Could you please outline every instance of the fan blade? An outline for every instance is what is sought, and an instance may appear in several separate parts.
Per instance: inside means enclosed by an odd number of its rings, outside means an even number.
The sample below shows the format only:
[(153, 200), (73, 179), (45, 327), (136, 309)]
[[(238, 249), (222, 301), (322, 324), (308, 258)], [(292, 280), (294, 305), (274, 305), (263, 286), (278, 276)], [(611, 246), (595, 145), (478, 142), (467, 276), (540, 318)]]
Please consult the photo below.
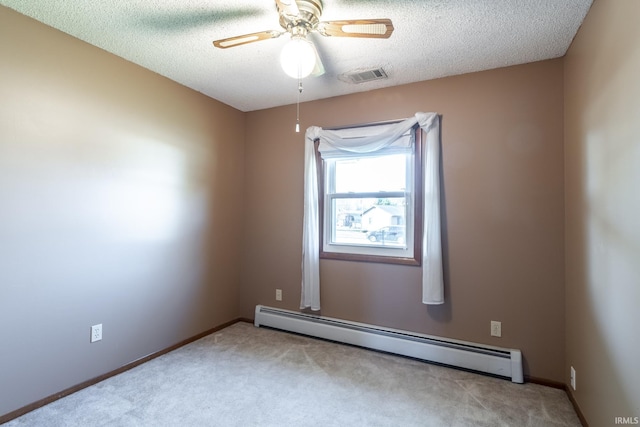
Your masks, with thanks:
[(276, 0), (277, 7), (279, 11), (285, 15), (293, 17), (297, 17), (300, 13), (299, 9), (295, 0)]
[(359, 20), (354, 20), (332, 21), (320, 22), (316, 31), (325, 36), (348, 37), (373, 38), (389, 38), (394, 30), (393, 24), (390, 19), (363, 19)]
[(273, 30), (271, 31), (265, 31), (242, 35), (223, 39), (214, 41), (213, 43), (215, 47), (223, 49), (242, 45), (259, 41), (278, 37), (284, 33), (277, 31)]

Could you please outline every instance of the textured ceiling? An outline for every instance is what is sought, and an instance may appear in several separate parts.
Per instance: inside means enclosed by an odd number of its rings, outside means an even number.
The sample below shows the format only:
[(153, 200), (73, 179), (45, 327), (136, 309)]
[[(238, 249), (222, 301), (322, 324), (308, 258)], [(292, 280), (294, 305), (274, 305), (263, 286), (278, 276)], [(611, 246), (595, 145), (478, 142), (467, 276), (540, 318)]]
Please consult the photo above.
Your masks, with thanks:
[[(465, 73), (559, 57), (564, 55), (590, 7), (593, 0), (325, 0), (322, 20), (381, 18), (390, 18), (396, 28), (390, 39), (329, 38), (314, 34), (309, 35), (318, 50), (326, 71), (322, 76), (305, 78), (302, 101), (312, 100)], [(279, 53), (288, 36), (222, 50), (213, 47), (212, 40), (265, 30), (281, 30), (274, 0), (120, 0), (98, 1), (76, 0), (0, 0), (1, 4), (241, 110), (249, 111), (296, 103), (297, 83), (284, 74), (279, 64)], [(389, 74), (389, 79), (360, 84), (347, 83), (337, 78), (342, 73), (381, 67)]]

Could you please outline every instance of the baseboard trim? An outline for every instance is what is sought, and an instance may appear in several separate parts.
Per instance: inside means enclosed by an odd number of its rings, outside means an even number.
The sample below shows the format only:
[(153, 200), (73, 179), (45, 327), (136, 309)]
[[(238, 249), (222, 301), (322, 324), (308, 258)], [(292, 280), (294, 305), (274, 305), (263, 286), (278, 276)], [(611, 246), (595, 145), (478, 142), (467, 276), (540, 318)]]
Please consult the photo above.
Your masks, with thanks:
[(34, 410), (67, 396), (112, 377), (120, 374), (158, 357), (168, 353), (218, 331), (241, 321), (253, 323), (252, 319), (238, 318), (227, 322), (179, 342), (167, 348), (148, 355), (124, 365), (119, 368), (83, 382), (20, 408), (4, 415), (0, 415), (0, 425), (10, 421)]
[(525, 382), (530, 382), (536, 384), (545, 386), (553, 388), (565, 390), (566, 389), (566, 385), (564, 383), (556, 381), (543, 378), (534, 377), (525, 375)]
[(546, 379), (534, 377), (525, 376), (525, 381), (541, 385), (559, 389), (564, 390), (568, 397), (583, 427), (590, 427), (586, 420), (577, 402), (574, 397), (571, 389), (568, 385), (564, 383)]
[(565, 390), (572, 405), (583, 427), (590, 427), (580, 408), (575, 398), (571, 389), (568, 385), (565, 384)]

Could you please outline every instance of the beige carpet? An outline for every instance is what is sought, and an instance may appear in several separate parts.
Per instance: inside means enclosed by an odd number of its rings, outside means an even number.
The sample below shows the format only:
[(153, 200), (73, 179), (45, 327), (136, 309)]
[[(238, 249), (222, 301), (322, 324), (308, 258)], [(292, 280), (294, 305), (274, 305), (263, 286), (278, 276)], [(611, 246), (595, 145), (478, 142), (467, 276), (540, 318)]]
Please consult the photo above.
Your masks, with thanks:
[(2, 427), (31, 426), (306, 426), (518, 426), (581, 426), (564, 391), (532, 384), (518, 385), (508, 381), (429, 364), (409, 359), (252, 326), (246, 323), (237, 323), (210, 336), (11, 421)]

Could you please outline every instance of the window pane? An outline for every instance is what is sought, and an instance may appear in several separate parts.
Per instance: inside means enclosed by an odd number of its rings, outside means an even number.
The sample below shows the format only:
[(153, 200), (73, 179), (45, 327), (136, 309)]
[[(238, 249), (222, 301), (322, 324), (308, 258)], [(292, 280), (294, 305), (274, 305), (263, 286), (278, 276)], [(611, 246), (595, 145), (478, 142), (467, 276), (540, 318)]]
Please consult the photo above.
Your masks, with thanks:
[(406, 166), (407, 154), (394, 154), (385, 156), (373, 157), (367, 157), (355, 159), (343, 159), (335, 160), (335, 183), (337, 193), (395, 191), (403, 191), (407, 188), (406, 177)]
[(332, 199), (331, 219), (330, 223), (332, 227), (331, 234), (332, 244), (342, 244), (376, 246), (389, 246), (404, 247), (407, 240), (406, 235), (406, 217), (405, 198), (394, 197), (396, 198), (362, 198)]

